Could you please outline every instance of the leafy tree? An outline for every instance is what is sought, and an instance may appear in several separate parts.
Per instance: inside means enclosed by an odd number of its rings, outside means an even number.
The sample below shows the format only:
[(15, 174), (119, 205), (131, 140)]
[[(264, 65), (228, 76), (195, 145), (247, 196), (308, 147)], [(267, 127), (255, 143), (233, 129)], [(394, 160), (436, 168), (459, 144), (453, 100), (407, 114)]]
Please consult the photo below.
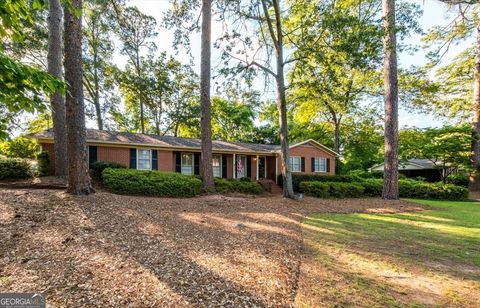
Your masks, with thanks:
[(212, 130), (214, 139), (217, 139), (229, 141), (249, 141), (251, 140), (254, 123), (254, 112), (250, 106), (242, 102), (231, 101), (217, 97), (214, 97), (212, 101)]
[[(242, 74), (249, 82), (256, 74), (258, 70), (274, 80), (276, 90), (279, 125), (279, 132), (281, 148), (281, 171), (283, 179), (283, 197), (294, 198), (290, 172), (288, 164), (289, 150), (286, 85), (285, 76), (287, 67), (294, 59), (288, 57), (285, 53), (288, 37), (283, 24), (285, 15), (289, 10), (283, 7), (284, 3), (276, 0), (241, 1), (241, 0), (225, 2), (222, 18), (230, 22), (230, 30), (217, 43), (223, 50), (222, 58), (226, 67), (223, 71), (233, 75)], [(236, 59), (237, 66), (231, 67), (230, 62)]]
[(156, 27), (156, 22), (154, 17), (143, 14), (135, 7), (128, 7), (124, 9), (117, 6), (115, 12), (116, 12), (117, 22), (116, 32), (122, 44), (121, 53), (128, 56), (129, 62), (135, 73), (138, 92), (137, 97), (140, 110), (140, 124), (141, 132), (145, 134), (145, 96), (143, 83), (144, 77), (142, 74), (143, 61), (141, 55), (143, 51), (151, 52), (155, 50), (157, 46), (150, 40), (157, 36)]
[(2, 143), (0, 143), (0, 153), (8, 157), (29, 158), (33, 160), (40, 151), (40, 146), (33, 140), (28, 138), (22, 137), (18, 137), (10, 141), (5, 141)]
[(87, 108), (87, 116), (96, 119), (98, 129), (104, 130), (105, 114), (118, 99), (114, 96), (114, 70), (111, 60), (113, 56), (114, 48), (112, 36), (113, 32), (112, 17), (111, 7), (105, 1), (99, 0), (88, 0), (85, 5), (85, 11), (84, 15), (85, 25), (83, 32), (84, 43), (83, 48), (84, 76), (85, 97), (86, 101), (90, 103)]
[(400, 146), (399, 150), (402, 160), (414, 158), (421, 158), (428, 159), (438, 168), (442, 181), (446, 183), (449, 176), (459, 169), (466, 170), (471, 170), (470, 159), (470, 149), (472, 140), (471, 129), (468, 125), (463, 125), (459, 126), (447, 126), (440, 128), (434, 128), (422, 129), (414, 128), (400, 131)]
[(11, 115), (20, 111), (32, 112), (36, 110), (44, 110), (46, 105), (43, 99), (43, 94), (48, 94), (63, 88), (63, 83), (35, 65), (29, 65), (13, 58), (6, 53), (4, 48), (6, 43), (11, 42), (21, 42), (25, 40), (25, 33), (26, 25), (33, 25), (33, 15), (32, 10), (39, 10), (44, 8), (46, 3), (44, 1), (36, 0), (31, 3), (31, 8), (28, 1), (22, 0), (14, 1), (8, 0), (0, 2), (0, 37), (3, 41), (0, 45), (0, 108), (10, 115), (7, 117), (2, 117), (0, 121), (0, 138), (6, 138), (7, 134), (6, 130), (9, 125), (9, 120), (15, 118)]
[(379, 123), (381, 116), (377, 110), (373, 108), (365, 108), (364, 110), (360, 110), (345, 119), (345, 126), (342, 156), (344, 162), (343, 167), (346, 171), (351, 170), (366, 170), (376, 164), (383, 160), (383, 151), (384, 139), (383, 128)]
[(435, 27), (429, 32), (425, 38), (426, 42), (435, 48), (430, 54), (432, 61), (432, 65), (438, 64), (442, 58), (449, 50), (452, 44), (470, 37), (475, 36), (476, 40), (472, 47), (472, 51), (466, 51), (457, 58), (457, 69), (452, 72), (448, 71), (444, 71), (442, 75), (450, 77), (448, 81), (453, 81), (458, 86), (452, 96), (457, 98), (446, 106), (451, 106), (450, 110), (458, 105), (458, 100), (465, 99), (465, 88), (462, 89), (462, 81), (465, 74), (466, 65), (472, 65), (470, 73), (473, 78), (469, 81), (474, 83), (472, 99), (470, 104), (466, 104), (467, 110), (471, 110), (472, 116), (472, 132), (475, 138), (472, 144), (472, 163), (474, 172), (471, 177), (471, 189), (480, 190), (480, 179), (477, 174), (480, 169), (480, 18), (480, 5), (478, 1), (468, 0), (439, 0), (448, 5), (450, 9), (455, 11), (453, 19), (447, 26), (441, 26)]
[(296, 107), (295, 114), (295, 119), (303, 123), (325, 121), (330, 122), (333, 127), (334, 144), (333, 148), (336, 152), (340, 152), (340, 134), (342, 121), (347, 114), (358, 108), (358, 104), (366, 94), (370, 94), (378, 86), (377, 82), (378, 78), (377, 74), (380, 64), (382, 46), (380, 41), (382, 30), (377, 17), (379, 6), (371, 5), (373, 1), (362, 2), (352, 1), (297, 1), (287, 25), (292, 33), (289, 37), (295, 47), (295, 55), (298, 60), (293, 67), (290, 73), (291, 95)]

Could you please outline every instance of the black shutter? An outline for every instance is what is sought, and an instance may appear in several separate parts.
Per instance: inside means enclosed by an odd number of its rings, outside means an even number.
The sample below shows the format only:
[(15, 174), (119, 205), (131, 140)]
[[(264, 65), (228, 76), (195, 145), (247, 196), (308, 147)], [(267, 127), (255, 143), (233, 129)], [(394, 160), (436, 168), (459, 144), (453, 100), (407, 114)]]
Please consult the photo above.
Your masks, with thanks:
[(179, 152), (174, 152), (175, 154), (175, 162), (176, 160), (175, 168), (175, 172), (181, 173), (181, 153)]
[(137, 152), (136, 148), (131, 148), (130, 151), (130, 168), (135, 169), (137, 169)]
[(247, 168), (246, 177), (251, 178), (251, 156), (247, 156), (247, 166), (246, 166)]
[(200, 153), (194, 153), (194, 173), (195, 175), (199, 175), (200, 173), (199, 162), (200, 164)]
[(301, 172), (305, 172), (305, 157), (301, 157)]
[(330, 172), (330, 160), (328, 157), (326, 160), (326, 171), (329, 172)]
[(315, 170), (315, 164), (314, 166), (315, 162), (315, 158), (313, 156), (311, 159), (311, 171), (314, 172)]
[(222, 155), (222, 178), (227, 178), (227, 155), (223, 154), (225, 155)]
[(237, 161), (238, 155), (235, 155), (234, 158), (233, 162), (234, 170), (234, 178), (238, 178), (237, 165)]
[(89, 151), (89, 167), (92, 168), (93, 162), (94, 164), (97, 160), (97, 146), (90, 146), (88, 147)]
[(158, 151), (156, 150), (152, 150), (152, 170), (158, 170)]

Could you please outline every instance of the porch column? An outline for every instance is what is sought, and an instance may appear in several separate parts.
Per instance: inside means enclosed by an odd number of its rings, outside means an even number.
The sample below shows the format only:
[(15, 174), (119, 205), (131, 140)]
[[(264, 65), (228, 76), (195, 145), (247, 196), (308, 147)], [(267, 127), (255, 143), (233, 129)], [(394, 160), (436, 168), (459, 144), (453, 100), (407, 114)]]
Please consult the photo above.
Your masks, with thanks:
[(268, 165), (267, 160), (267, 156), (264, 156), (264, 178), (268, 179), (268, 175), (267, 166)]
[(256, 155), (256, 179), (258, 182), (259, 178), (259, 157), (260, 156)]
[(233, 167), (233, 179), (237, 178), (236, 177), (236, 154), (233, 154), (233, 165), (232, 163)]

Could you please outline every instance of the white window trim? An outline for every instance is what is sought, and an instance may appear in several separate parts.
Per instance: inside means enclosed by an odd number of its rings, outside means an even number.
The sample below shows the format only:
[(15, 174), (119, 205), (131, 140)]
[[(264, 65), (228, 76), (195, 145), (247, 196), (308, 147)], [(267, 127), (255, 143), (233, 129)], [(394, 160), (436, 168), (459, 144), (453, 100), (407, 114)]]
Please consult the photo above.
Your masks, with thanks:
[[(152, 151), (151, 149), (143, 148), (137, 148), (136, 151), (136, 169), (139, 170), (152, 170)], [(145, 150), (149, 151), (150, 167), (149, 169), (143, 169), (139, 168), (139, 150)]]
[[(317, 173), (327, 173), (327, 158), (323, 157), (314, 157), (314, 172)], [(324, 170), (320, 170), (320, 160), (323, 160), (325, 162), (324, 167), (325, 165), (325, 169)], [(315, 167), (315, 163), (317, 162), (318, 159), (318, 164), (319, 170), (317, 171)]]
[[(292, 163), (290, 167), (291, 167), (290, 170), (291, 168), (290, 172), (295, 173), (301, 173), (302, 171), (301, 162), (301, 158), (303, 157), (299, 156), (291, 156), (288, 158), (292, 160)], [(294, 158), (298, 158), (300, 162), (300, 167), (298, 171), (294, 171), (293, 169), (294, 163), (293, 165), (293, 160)]]
[(181, 166), (180, 173), (183, 174), (183, 161), (182, 157), (184, 154), (189, 155), (192, 157), (191, 162), (192, 160), (191, 170), (191, 174), (189, 175), (195, 175), (195, 169), (194, 171), (195, 165), (195, 157), (194, 153), (190, 152), (181, 152)]
[(222, 165), (223, 155), (221, 154), (213, 154), (212, 157), (212, 172), (213, 170), (213, 158), (214, 156), (218, 156), (220, 158), (219, 161), (220, 176), (218, 177), (223, 178), (223, 167), (222, 169), (223, 163)]

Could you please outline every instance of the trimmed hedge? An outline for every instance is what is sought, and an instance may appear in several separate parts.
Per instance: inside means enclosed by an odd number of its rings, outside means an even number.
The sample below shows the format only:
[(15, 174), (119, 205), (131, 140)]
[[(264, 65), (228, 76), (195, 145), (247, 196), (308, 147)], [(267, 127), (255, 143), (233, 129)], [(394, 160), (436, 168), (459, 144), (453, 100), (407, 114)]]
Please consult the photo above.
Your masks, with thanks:
[(233, 193), (258, 194), (263, 193), (264, 189), (261, 185), (256, 182), (251, 181), (249, 178), (231, 179), (216, 178), (214, 179), (216, 191), (220, 193)]
[(354, 175), (326, 175), (306, 174), (292, 174), (292, 183), (294, 191), (299, 191), (300, 186), (299, 186), (301, 182), (313, 181), (326, 182), (338, 182), (347, 183), (358, 182), (363, 181), (361, 177)]
[(102, 179), (102, 174), (104, 170), (108, 168), (117, 169), (123, 169), (127, 168), (127, 167), (123, 165), (116, 162), (102, 161), (97, 161), (92, 164), (91, 170), (92, 168), (93, 170), (93, 174), (96, 179), (101, 181)]
[[(462, 200), (468, 198), (468, 191), (466, 188), (450, 184), (421, 182), (410, 180), (399, 180), (399, 193), (400, 197), (405, 198), (430, 199), (447, 200)], [(347, 197), (335, 192), (336, 189), (341, 191), (347, 189), (338, 185), (340, 184), (355, 185), (363, 187), (362, 195), (353, 195), (349, 197), (380, 197), (382, 194), (383, 184), (383, 180), (379, 179), (369, 179), (356, 183), (336, 183), (314, 182), (302, 182), (299, 187), (308, 195), (323, 198), (340, 198)], [(326, 192), (322, 191), (323, 187), (317, 184), (328, 184), (328, 189)], [(319, 183), (314, 185), (310, 183)], [(306, 185), (303, 183), (309, 183)], [(315, 188), (317, 190), (311, 190)]]
[(311, 181), (305, 181), (300, 184), (300, 189), (308, 195), (321, 198), (349, 198), (364, 197), (364, 187), (356, 183), (327, 182)]
[(33, 175), (32, 169), (30, 164), (27, 160), (23, 159), (15, 158), (9, 158), (5, 159), (0, 159), (0, 180), (19, 179), (23, 179), (32, 177)]
[(198, 195), (201, 191), (202, 181), (194, 177), (171, 172), (147, 171), (131, 169), (122, 169), (106, 168), (102, 174), (104, 186), (110, 191), (121, 194), (143, 195), (167, 197), (192, 197)]

